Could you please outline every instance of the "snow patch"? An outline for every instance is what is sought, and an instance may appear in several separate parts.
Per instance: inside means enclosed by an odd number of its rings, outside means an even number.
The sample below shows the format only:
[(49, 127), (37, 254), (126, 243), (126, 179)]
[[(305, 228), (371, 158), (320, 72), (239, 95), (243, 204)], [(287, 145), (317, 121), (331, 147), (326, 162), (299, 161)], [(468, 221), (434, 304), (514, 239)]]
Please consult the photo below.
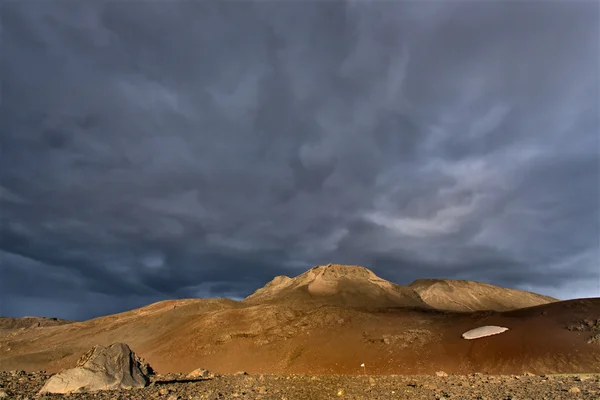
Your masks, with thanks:
[(509, 329), (505, 327), (495, 326), (483, 326), (468, 331), (463, 333), (462, 337), (468, 340), (480, 338), (494, 335), (502, 333)]

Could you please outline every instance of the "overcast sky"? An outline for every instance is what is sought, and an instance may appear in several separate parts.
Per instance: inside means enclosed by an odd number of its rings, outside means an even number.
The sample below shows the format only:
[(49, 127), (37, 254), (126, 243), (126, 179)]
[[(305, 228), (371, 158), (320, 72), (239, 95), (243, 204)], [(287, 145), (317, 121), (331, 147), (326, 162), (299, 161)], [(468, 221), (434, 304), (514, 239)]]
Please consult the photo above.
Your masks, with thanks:
[(566, 298), (600, 296), (600, 13), (598, 1), (355, 1), (258, 1), (25, 1), (1, 3), (0, 214), (0, 315), (40, 315), (79, 319), (125, 310), (167, 298), (200, 297), (244, 297), (277, 275), (296, 276), (312, 266), (331, 262), (364, 265), (385, 279), (401, 284), (428, 277), (474, 280)]

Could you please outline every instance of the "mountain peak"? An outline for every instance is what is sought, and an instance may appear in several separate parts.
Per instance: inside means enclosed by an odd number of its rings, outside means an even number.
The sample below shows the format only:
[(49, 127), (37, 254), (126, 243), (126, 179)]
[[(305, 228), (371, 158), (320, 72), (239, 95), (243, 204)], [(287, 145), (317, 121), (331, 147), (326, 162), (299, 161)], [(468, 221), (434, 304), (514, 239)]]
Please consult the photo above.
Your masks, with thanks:
[(334, 280), (342, 278), (357, 279), (361, 279), (378, 278), (373, 272), (366, 268), (361, 266), (355, 265), (331, 264), (326, 265), (322, 265), (316, 266), (299, 276), (299, 278), (305, 276), (318, 276), (328, 280)]
[(356, 265), (328, 264), (326, 265), (318, 265), (294, 278), (282, 277), (277, 277), (245, 299), (246, 303), (258, 303), (278, 301), (283, 301), (289, 304), (309, 304), (315, 302), (339, 305), (350, 305), (368, 307), (406, 306), (427, 307), (421, 300), (414, 290), (396, 285), (377, 276), (370, 270), (364, 267)]

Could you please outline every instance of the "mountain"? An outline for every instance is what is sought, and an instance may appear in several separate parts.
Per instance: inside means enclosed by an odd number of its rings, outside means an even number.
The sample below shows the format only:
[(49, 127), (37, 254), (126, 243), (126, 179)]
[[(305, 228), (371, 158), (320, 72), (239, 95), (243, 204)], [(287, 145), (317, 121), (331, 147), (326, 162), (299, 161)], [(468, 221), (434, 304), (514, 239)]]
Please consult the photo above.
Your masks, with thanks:
[[(5, 329), (0, 329), (0, 370), (57, 371), (75, 366), (79, 358), (93, 346), (126, 343), (159, 373), (188, 372), (200, 367), (219, 373), (232, 373), (242, 369), (251, 373), (362, 374), (361, 363), (368, 365), (369, 374), (432, 374), (439, 370), (459, 374), (478, 372), (493, 374), (534, 373), (580, 373), (600, 370), (600, 348), (594, 339), (600, 334), (600, 298), (559, 301), (508, 311), (452, 311), (435, 309), (432, 304), (448, 308), (451, 304), (480, 309), (519, 304), (518, 296), (523, 292), (515, 291), (510, 302), (498, 303), (503, 289), (476, 283), (417, 281), (407, 287), (398, 286), (379, 278), (369, 270), (355, 266), (328, 265), (316, 267), (294, 278), (278, 277), (243, 301), (224, 299), (192, 299), (163, 301), (134, 310), (84, 321), (50, 326), (12, 321)], [(505, 333), (476, 340), (463, 340), (462, 333), (484, 325), (495, 325), (509, 328)], [(477, 301), (469, 302), (465, 294), (472, 290)], [(526, 302), (546, 301), (538, 298), (528, 298)], [(452, 296), (439, 297), (448, 291)], [(493, 300), (485, 300), (486, 292)]]
[(24, 328), (46, 326), (51, 326), (69, 324), (75, 321), (64, 320), (56, 318), (42, 317), (29, 316), (18, 318), (4, 317), (0, 316), (0, 330), (7, 330), (20, 328)]
[(368, 308), (387, 307), (415, 307), (454, 311), (481, 311), (485, 310), (504, 311), (550, 303), (558, 300), (554, 298), (520, 290), (503, 288), (488, 284), (465, 280), (425, 279), (417, 280), (407, 286), (401, 286), (383, 279), (365, 267), (332, 264), (315, 267), (296, 277), (278, 276), (242, 301), (246, 304), (282, 303), (291, 306), (301, 306), (312, 307), (321, 304)]
[(359, 266), (350, 266), (335, 264), (329, 264), (322, 266), (317, 266), (294, 278), (278, 276), (242, 301), (246, 304), (260, 304), (280, 302), (287, 305), (314, 306), (318, 304), (322, 304), (357, 307), (415, 307), (430, 308), (413, 289), (400, 286), (380, 278), (366, 268)]
[(513, 289), (504, 288), (484, 283), (464, 280), (432, 279), (421, 279), (413, 282), (407, 286), (416, 292), (426, 304), (437, 309), (456, 311), (472, 311), (487, 310), (504, 311), (550, 303), (558, 301), (558, 299), (534, 293)]

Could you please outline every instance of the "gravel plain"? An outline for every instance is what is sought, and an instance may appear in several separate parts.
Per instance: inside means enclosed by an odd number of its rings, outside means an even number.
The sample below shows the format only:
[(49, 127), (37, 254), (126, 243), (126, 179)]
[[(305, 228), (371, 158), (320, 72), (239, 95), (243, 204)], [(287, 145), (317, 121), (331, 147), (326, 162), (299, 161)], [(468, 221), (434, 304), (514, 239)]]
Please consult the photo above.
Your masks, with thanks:
[(439, 376), (434, 375), (420, 376), (397, 375), (393, 376), (305, 375), (250, 375), (242, 373), (231, 375), (218, 375), (211, 379), (187, 382), (185, 375), (170, 374), (152, 376), (150, 385), (141, 389), (110, 391), (64, 395), (36, 395), (39, 390), (50, 375), (43, 372), (31, 373), (20, 371), (0, 372), (0, 398), (20, 400), (30, 399), (120, 399), (211, 400), (236, 399), (269, 400), (371, 399), (375, 400), (390, 399), (413, 399), (417, 400), (452, 399), (503, 400), (600, 399), (600, 374), (570, 375), (483, 375), (479, 374)]

